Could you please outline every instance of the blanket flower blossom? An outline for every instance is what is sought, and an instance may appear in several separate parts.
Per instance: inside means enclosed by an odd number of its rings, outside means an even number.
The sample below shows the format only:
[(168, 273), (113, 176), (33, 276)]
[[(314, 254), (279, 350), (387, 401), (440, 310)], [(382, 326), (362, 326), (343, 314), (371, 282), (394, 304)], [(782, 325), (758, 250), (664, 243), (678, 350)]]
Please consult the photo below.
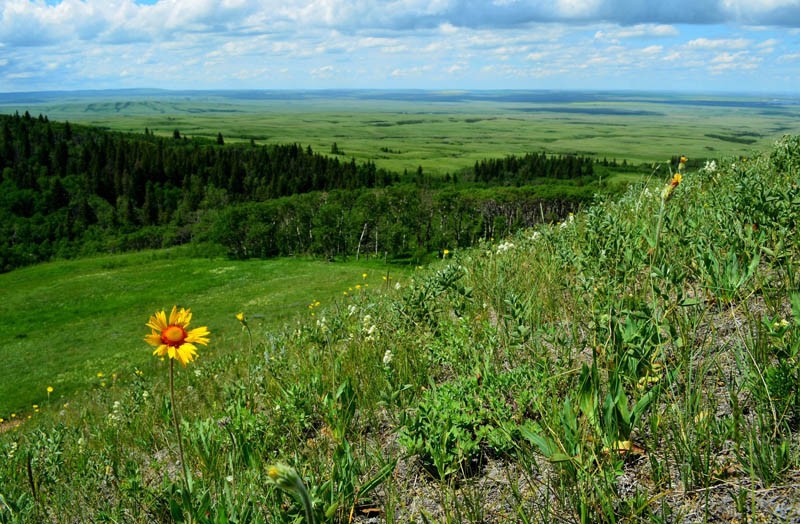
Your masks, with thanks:
[(207, 345), (209, 341), (208, 337), (210, 333), (205, 326), (192, 329), (187, 331), (192, 315), (190, 310), (174, 306), (168, 319), (164, 310), (159, 311), (152, 315), (146, 325), (151, 328), (151, 334), (144, 337), (145, 341), (156, 348), (152, 354), (162, 357), (167, 356), (178, 361), (184, 366), (195, 359), (197, 352), (196, 344)]

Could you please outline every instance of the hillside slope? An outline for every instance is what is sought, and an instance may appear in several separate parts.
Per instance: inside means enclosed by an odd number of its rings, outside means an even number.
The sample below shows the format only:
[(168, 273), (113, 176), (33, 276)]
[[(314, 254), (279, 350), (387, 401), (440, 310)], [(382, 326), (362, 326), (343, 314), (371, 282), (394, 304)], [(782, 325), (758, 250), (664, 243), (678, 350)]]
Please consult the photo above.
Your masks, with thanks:
[[(308, 320), (277, 331), (250, 331), (245, 310), (242, 344), (216, 349), (217, 356), (176, 370), (176, 398), (182, 436), (173, 429), (167, 366), (151, 376), (135, 376), (120, 387), (92, 394), (0, 434), (0, 514), (3, 522), (114, 520), (129, 522), (175, 521), (220, 522), (314, 521), (611, 522), (797, 521), (800, 517), (800, 367), (800, 305), (797, 228), (800, 211), (800, 137), (786, 137), (765, 155), (717, 163), (673, 177), (666, 164), (649, 187), (631, 188), (621, 199), (602, 201), (562, 223), (520, 233), (504, 241), (444, 255), (441, 264), (418, 273), (412, 282), (352, 290), (334, 307), (309, 309)], [(297, 498), (300, 478), (311, 503), (308, 517)], [(186, 483), (178, 457), (184, 454), (191, 483)], [(203, 311), (195, 311), (194, 325), (202, 325)]]

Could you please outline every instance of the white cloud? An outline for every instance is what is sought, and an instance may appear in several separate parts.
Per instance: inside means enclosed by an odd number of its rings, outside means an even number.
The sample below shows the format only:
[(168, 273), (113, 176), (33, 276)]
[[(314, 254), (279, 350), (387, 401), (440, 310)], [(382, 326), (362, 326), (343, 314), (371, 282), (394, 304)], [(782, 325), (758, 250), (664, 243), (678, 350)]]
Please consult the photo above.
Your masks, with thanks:
[(390, 76), (394, 78), (398, 78), (414, 76), (420, 76), (425, 74), (429, 72), (432, 68), (429, 64), (425, 66), (420, 66), (403, 69), (397, 68), (391, 71)]
[(544, 59), (547, 55), (547, 53), (541, 52), (533, 52), (535, 53), (530, 53), (526, 56), (524, 60), (527, 61), (540, 61)]
[(586, 14), (595, 12), (602, 3), (601, 0), (556, 0), (556, 11), (562, 16), (566, 18), (580, 18), (586, 15)]
[(141, 41), (160, 41), (194, 33), (248, 35), (282, 32), (297, 33), (324, 28), (335, 28), (348, 34), (371, 28), (392, 31), (418, 31), (425, 28), (438, 30), (442, 34), (451, 34), (462, 28), (501, 28), (522, 27), (533, 23), (566, 22), (622, 24), (617, 28), (603, 31), (607, 38), (675, 36), (677, 31), (673, 24), (731, 23), (800, 26), (800, 3), (796, 0), (663, 0), (656, 3), (637, 0), (546, 0), (538, 2), (505, 1), (488, 3), (469, 0), (389, 0), (266, 0), (161, 0), (152, 5), (141, 5), (129, 0), (64, 0), (53, 5), (31, 0), (6, 0), (0, 8), (0, 42), (11, 42), (17, 45), (41, 45), (72, 39), (123, 43)]
[(445, 71), (450, 74), (454, 74), (462, 72), (468, 68), (463, 64), (458, 63), (460, 64), (454, 64), (448, 67)]
[(310, 72), (310, 76), (317, 78), (331, 78), (337, 70), (331, 65), (327, 65), (322, 67), (312, 69)]
[[(573, 89), (602, 75), (623, 86), (626, 78), (637, 82), (650, 76), (673, 77), (677, 70), (699, 78), (713, 66), (764, 68), (794, 63), (799, 32), (784, 27), (794, 22), (800, 27), (800, 16), (795, 16), (800, 1), (663, 0), (655, 3), (638, 0), (495, 0), (489, 3), (470, 0), (160, 0), (153, 5), (140, 5), (131, 0), (65, 0), (50, 6), (43, 0), (0, 0), (0, 68), (0, 91), (49, 86), (80, 87), (90, 78), (92, 87), (114, 87), (122, 77), (128, 85), (168, 87), (271, 87), (283, 80), (290, 87), (353, 85), (369, 81), (377, 85), (430, 85), (438, 81), (480, 82), (487, 87), (539, 87), (531, 80), (563, 76), (562, 84)], [(798, 78), (798, 72), (785, 72), (790, 78)], [(586, 76), (573, 74), (581, 66)], [(753, 55), (736, 55), (749, 49)]]
[(636, 38), (671, 37), (679, 35), (678, 29), (672, 25), (660, 24), (638, 24), (633, 26), (614, 27), (599, 31), (595, 35), (595, 39), (607, 39), (614, 40), (628, 38)]
[(717, 39), (699, 38), (690, 41), (686, 44), (690, 47), (696, 48), (715, 49), (723, 48), (734, 49), (740, 49), (748, 47), (752, 42), (749, 40), (740, 38), (738, 39)]

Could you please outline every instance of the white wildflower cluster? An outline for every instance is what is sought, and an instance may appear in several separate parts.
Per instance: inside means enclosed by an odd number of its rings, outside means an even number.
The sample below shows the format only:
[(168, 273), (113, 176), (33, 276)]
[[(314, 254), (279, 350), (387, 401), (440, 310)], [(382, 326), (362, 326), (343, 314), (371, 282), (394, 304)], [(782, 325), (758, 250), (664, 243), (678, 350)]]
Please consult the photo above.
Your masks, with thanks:
[(559, 226), (560, 228), (564, 228), (570, 225), (574, 222), (574, 213), (570, 213), (565, 221), (560, 223)]
[(323, 316), (318, 319), (317, 318), (316, 324), (319, 329), (322, 333), (326, 333), (330, 330), (329, 329), (326, 322), (326, 318)]
[(374, 323), (371, 315), (368, 314), (363, 317), (362, 322), (362, 332), (365, 336), (365, 341), (375, 341), (379, 336), (379, 332), (377, 327)]
[(383, 366), (388, 367), (391, 363), (394, 357), (393, 353), (392, 353), (391, 349), (387, 349), (384, 354), (383, 359)]
[(399, 290), (401, 289), (401, 285), (399, 281), (397, 281), (394, 286), (395, 290)]
[(541, 234), (539, 231), (535, 231), (529, 236), (529, 240), (531, 241), (535, 241), (540, 238)]
[(357, 311), (358, 308), (355, 305), (351, 304), (348, 307), (348, 317), (352, 317)]
[(509, 241), (505, 241), (497, 246), (496, 251), (497, 254), (502, 254), (514, 249), (516, 247), (513, 243)]
[(13, 458), (18, 448), (18, 443), (14, 441), (11, 441), (7, 452), (7, 456), (9, 460)]
[(638, 198), (634, 196), (628, 201), (633, 201), (633, 208), (635, 212), (639, 212), (644, 204), (645, 205), (655, 197), (661, 198), (655, 193), (651, 191), (649, 187), (646, 187), (639, 193)]
[(116, 426), (123, 421), (122, 405), (120, 401), (115, 401), (112, 408), (111, 412), (107, 416), (107, 421), (110, 426)]
[(712, 160), (710, 161), (706, 161), (704, 166), (702, 169), (705, 173), (712, 174), (716, 172), (717, 170), (717, 166), (716, 161)]

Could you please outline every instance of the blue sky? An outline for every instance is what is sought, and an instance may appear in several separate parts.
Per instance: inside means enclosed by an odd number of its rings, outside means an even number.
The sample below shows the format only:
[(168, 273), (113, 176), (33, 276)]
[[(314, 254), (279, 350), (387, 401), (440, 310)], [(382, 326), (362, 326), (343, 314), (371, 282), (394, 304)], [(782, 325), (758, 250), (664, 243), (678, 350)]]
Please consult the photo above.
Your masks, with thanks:
[(343, 88), (498, 89), (632, 89), (701, 92), (797, 92), (800, 81), (800, 0), (543, 0), (539, 1), (415, 0), (150, 0), (0, 0), (0, 92), (151, 87), (170, 89), (312, 89)]

